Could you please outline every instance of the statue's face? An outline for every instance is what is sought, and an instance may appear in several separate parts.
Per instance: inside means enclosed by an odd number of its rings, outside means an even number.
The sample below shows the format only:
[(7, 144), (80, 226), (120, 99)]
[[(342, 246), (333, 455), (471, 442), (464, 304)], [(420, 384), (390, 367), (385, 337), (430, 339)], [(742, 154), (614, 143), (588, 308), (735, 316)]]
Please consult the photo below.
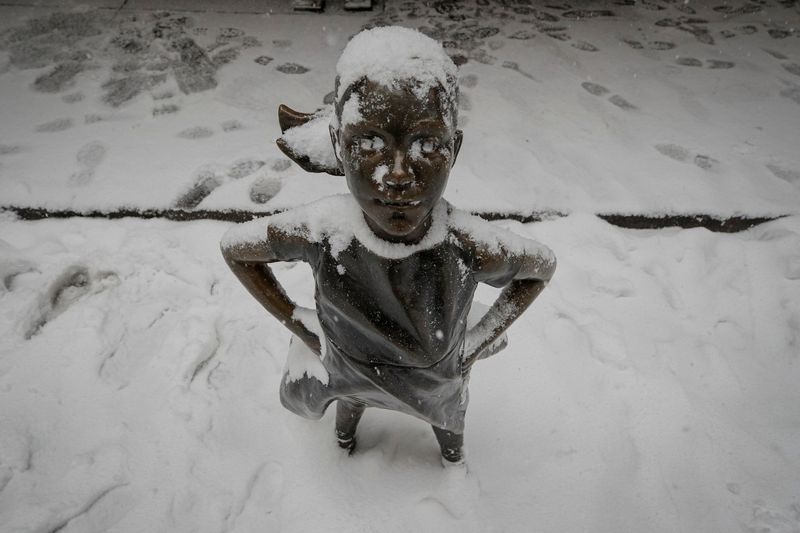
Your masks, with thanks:
[(362, 209), (367, 223), (376, 235), (388, 241), (410, 243), (420, 241), (430, 226), (432, 210), (445, 189), (450, 169), (460, 146), (460, 134), (444, 116), (438, 101), (441, 89), (432, 89), (423, 97), (416, 96), (408, 87), (390, 89), (368, 81), (352, 92), (358, 99), (358, 113), (352, 113), (355, 107), (351, 101), (350, 110), (345, 104), (340, 130), (332, 133), (339, 138), (341, 160), (349, 188)]

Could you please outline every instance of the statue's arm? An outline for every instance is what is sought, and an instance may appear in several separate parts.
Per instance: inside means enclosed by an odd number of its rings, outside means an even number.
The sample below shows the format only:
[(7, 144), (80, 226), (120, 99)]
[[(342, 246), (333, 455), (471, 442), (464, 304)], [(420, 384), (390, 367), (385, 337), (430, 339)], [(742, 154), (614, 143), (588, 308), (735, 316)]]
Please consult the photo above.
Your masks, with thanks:
[(476, 251), (479, 268), (477, 279), (494, 286), (504, 286), (498, 298), (478, 323), (467, 332), (465, 341), (464, 362), (465, 373), (480, 358), (483, 351), (490, 347), (505, 331), (530, 305), (538, 296), (552, 277), (556, 266), (555, 257), (549, 249), (540, 245), (521, 250), (509, 251), (505, 249), (490, 251), (485, 248), (478, 247)]
[(320, 338), (296, 318), (295, 311), (298, 307), (285, 291), (268, 265), (273, 262), (286, 261), (308, 260), (308, 251), (312, 244), (300, 234), (290, 234), (268, 227), (263, 239), (247, 239), (239, 237), (244, 232), (234, 230), (232, 236), (226, 235), (221, 244), (222, 255), (229, 267), (254, 298), (270, 313), (312, 350), (319, 355), (321, 351)]

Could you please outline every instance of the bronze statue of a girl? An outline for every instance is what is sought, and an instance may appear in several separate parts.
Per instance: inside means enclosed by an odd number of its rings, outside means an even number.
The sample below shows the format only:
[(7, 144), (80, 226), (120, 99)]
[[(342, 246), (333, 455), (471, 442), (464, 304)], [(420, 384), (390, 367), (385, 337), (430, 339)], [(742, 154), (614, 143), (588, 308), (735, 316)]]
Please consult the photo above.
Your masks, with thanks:
[[(330, 403), (337, 400), (336, 433), (340, 446), (354, 451), (356, 427), (366, 407), (379, 407), (407, 413), (431, 424), (446, 463), (463, 463), (463, 436), (469, 372), (476, 361), (495, 352), (504, 332), (536, 298), (553, 274), (556, 260), (549, 249), (454, 208), (441, 197), (461, 146), (462, 132), (457, 129), (457, 71), (439, 43), (410, 28), (386, 27), (359, 32), (347, 45), (337, 66), (336, 100), (330, 113), (302, 114), (282, 106), (278, 114), (284, 135), (278, 142), (280, 149), (306, 170), (344, 175), (350, 192), (232, 228), (221, 242), (224, 259), (250, 293), (294, 334), (289, 361), (279, 394), (284, 407), (302, 416), (319, 420)], [(315, 277), (315, 312), (298, 308), (273, 275), (268, 264), (280, 261), (309, 262)], [(478, 282), (504, 288), (495, 302), (475, 325), (468, 326), (467, 319)], [(319, 134), (329, 129), (331, 144), (319, 150)]]

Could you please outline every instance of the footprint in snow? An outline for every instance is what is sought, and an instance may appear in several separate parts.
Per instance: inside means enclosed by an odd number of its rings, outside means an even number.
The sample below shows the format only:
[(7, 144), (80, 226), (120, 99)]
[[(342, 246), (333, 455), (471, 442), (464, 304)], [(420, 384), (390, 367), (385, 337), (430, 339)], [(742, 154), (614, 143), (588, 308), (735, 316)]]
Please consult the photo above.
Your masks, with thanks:
[(754, 34), (758, 32), (758, 27), (754, 25), (743, 25), (736, 28), (737, 31), (744, 35), (750, 35)]
[(169, 90), (154, 92), (151, 96), (154, 101), (157, 101), (170, 99), (175, 96), (174, 92)]
[[(278, 176), (268, 176), (264, 175), (257, 178), (251, 186), (249, 194), (251, 201), (257, 204), (264, 204), (276, 196), (281, 190), (283, 186), (283, 180)], [(290, 160), (286, 159), (276, 159), (270, 164), (270, 168), (273, 172), (280, 173), (288, 170), (291, 166)]]
[(128, 454), (123, 450), (109, 445), (83, 453), (74, 455), (58, 476), (53, 476), (32, 467), (4, 489), (3, 495), (6, 500), (15, 502), (14, 506), (4, 505), (3, 526), (4, 531), (106, 531), (113, 527), (114, 522), (109, 523), (107, 517), (114, 515), (120, 500), (115, 501), (117, 491), (123, 491), (128, 483), (125, 466), (129, 461)]
[(649, 0), (641, 0), (641, 7), (648, 10), (655, 11), (660, 11), (665, 9), (665, 6), (659, 4), (653, 1)]
[(92, 113), (84, 116), (84, 123), (88, 125), (88, 124), (92, 124), (100, 122), (106, 120), (106, 117), (102, 115), (96, 113)]
[[(735, 62), (713, 59), (709, 59), (705, 61), (706, 68), (713, 69), (729, 69), (735, 66)], [(703, 61), (692, 57), (681, 56), (675, 60), (678, 65), (690, 67), (703, 67)]]
[(638, 110), (638, 107), (631, 103), (621, 96), (616, 94), (611, 96), (608, 100), (610, 103), (623, 110)]
[(676, 161), (686, 163), (690, 162), (694, 164), (698, 167), (704, 170), (711, 170), (720, 162), (709, 155), (701, 154), (694, 154), (688, 149), (682, 146), (670, 143), (656, 144), (654, 147), (658, 152), (667, 157)]
[(63, 131), (72, 128), (74, 124), (72, 118), (59, 118), (36, 126), (35, 131), (39, 133), (50, 133)]
[(490, 50), (495, 51), (502, 49), (506, 45), (505, 41), (498, 39), (493, 39), (488, 41), (488, 46)]
[(773, 50), (765, 48), (761, 49), (774, 58), (780, 60), (785, 60), (790, 59), (786, 55), (778, 51)]
[(153, 117), (177, 113), (180, 109), (179, 105), (172, 103), (166, 103), (159, 106), (154, 107), (152, 111)]
[(780, 64), (783, 68), (783, 69), (792, 74), (796, 76), (800, 76), (800, 64), (792, 62), (788, 62)]
[(794, 32), (794, 30), (788, 30), (777, 28), (772, 28), (767, 30), (768, 35), (772, 38), (777, 40), (784, 39), (791, 36)]
[(670, 50), (675, 48), (676, 44), (672, 42), (666, 41), (650, 41), (646, 43), (648, 48), (655, 50)]
[(528, 40), (532, 39), (536, 37), (536, 33), (534, 31), (526, 30), (520, 30), (514, 33), (513, 33), (508, 36), (509, 39), (520, 40)]
[(627, 45), (632, 48), (637, 50), (645, 48), (644, 47), (644, 45), (639, 41), (631, 39), (626, 39), (624, 38), (619, 41)]
[(70, 176), (68, 180), (69, 184), (74, 185), (84, 185), (90, 182), (94, 177), (95, 171), (105, 158), (107, 151), (106, 145), (99, 141), (94, 141), (84, 145), (76, 154), (76, 159), (79, 169)]
[(599, 48), (592, 44), (586, 41), (581, 40), (577, 40), (577, 41), (571, 44), (571, 46), (582, 51), (595, 52), (599, 51)]
[(647, 41), (643, 43), (640, 41), (632, 39), (626, 39), (624, 38), (620, 41), (633, 49), (641, 50), (646, 48), (648, 49), (661, 51), (674, 49), (676, 45), (674, 43), (667, 41)]
[(783, 97), (789, 99), (798, 104), (800, 104), (800, 85), (795, 84), (781, 80), (785, 83), (786, 87), (782, 89), (779, 94)]
[(187, 190), (180, 195), (173, 205), (177, 208), (184, 209), (191, 209), (196, 207), (216, 189), (226, 182), (243, 178), (252, 174), (265, 165), (265, 161), (252, 158), (237, 160), (226, 169), (222, 170), (217, 167), (207, 166), (196, 171)]
[(237, 38), (243, 36), (245, 32), (243, 30), (233, 27), (227, 27), (225, 28), (221, 28), (217, 36), (217, 40), (221, 40), (226, 41)]
[[(609, 89), (602, 85), (587, 81), (582, 83), (581, 86), (586, 91), (595, 96), (604, 96), (610, 93)], [(620, 95), (614, 94), (607, 99), (610, 103), (623, 110), (638, 110), (638, 107), (628, 101)]]
[(259, 204), (264, 204), (276, 196), (282, 190), (282, 183), (280, 178), (263, 176), (258, 178), (257, 178), (251, 186), (249, 196), (252, 202)]
[(654, 147), (662, 154), (676, 161), (685, 162), (690, 158), (690, 151), (682, 146), (673, 144), (659, 144)]
[(198, 205), (225, 181), (225, 177), (215, 169), (211, 168), (203, 168), (195, 172), (190, 187), (183, 193), (178, 198), (175, 202), (175, 207), (183, 209), (192, 209)]
[(202, 139), (210, 137), (214, 134), (213, 130), (205, 127), (200, 126), (196, 126), (183, 130), (177, 134), (177, 137), (185, 139), (194, 140)]
[(543, 34), (551, 38), (561, 41), (568, 41), (572, 39), (572, 35), (566, 32), (567, 28), (563, 26), (556, 26), (552, 27), (544, 27), (540, 29)]
[(800, 171), (789, 169), (782, 166), (770, 163), (766, 165), (766, 166), (771, 173), (777, 177), (791, 184), (800, 186)]
[(51, 322), (63, 313), (82, 297), (90, 293), (98, 292), (117, 279), (116, 274), (108, 272), (98, 273), (92, 276), (85, 265), (73, 265), (63, 271), (40, 297), (34, 308), (22, 321), (23, 336), (27, 341), (39, 333), (45, 325)]
[(285, 74), (296, 75), (301, 75), (306, 73), (310, 71), (310, 69), (299, 64), (290, 62), (279, 65), (276, 70)]
[(18, 145), (14, 145), (0, 144), (0, 156), (3, 156), (15, 154), (22, 152), (22, 147)]
[(196, 173), (192, 184), (188, 190), (180, 195), (175, 202), (175, 207), (183, 209), (191, 209), (197, 206), (217, 188), (221, 185), (223, 178), (219, 175), (210, 170), (202, 170)]
[(235, 120), (225, 120), (220, 125), (222, 128), (223, 132), (230, 132), (239, 130), (243, 129), (243, 125), (239, 121)]
[(582, 82), (581, 86), (588, 92), (593, 95), (598, 96), (602, 96), (611, 92), (607, 88), (601, 85), (591, 82)]
[(61, 98), (64, 103), (70, 104), (79, 102), (84, 100), (84, 94), (80, 92), (70, 93), (65, 95)]
[(273, 171), (278, 172), (282, 172), (288, 170), (292, 165), (290, 160), (285, 158), (281, 159), (277, 159), (272, 163), (270, 167)]
[(468, 74), (460, 77), (460, 86), (463, 88), (473, 88), (477, 86), (479, 77), (475, 74)]
[(474, 513), (475, 504), (480, 495), (480, 485), (478, 479), (469, 470), (466, 464), (459, 465), (449, 465), (444, 468), (441, 479), (432, 494), (421, 499), (417, 505), (416, 510), (434, 519), (443, 515), (453, 519), (460, 520), (471, 518)]
[(10, 292), (15, 290), (15, 281), (18, 276), (31, 272), (37, 271), (33, 263), (23, 260), (8, 260), (0, 262), (0, 293), (5, 292)]
[(593, 18), (610, 17), (615, 16), (615, 13), (606, 9), (597, 9), (593, 10), (587, 9), (578, 9), (574, 10), (566, 11), (562, 13), (562, 17), (572, 20), (580, 20)]
[(265, 165), (266, 161), (250, 158), (242, 159), (235, 162), (230, 166), (226, 172), (226, 175), (232, 179), (240, 179), (253, 173)]

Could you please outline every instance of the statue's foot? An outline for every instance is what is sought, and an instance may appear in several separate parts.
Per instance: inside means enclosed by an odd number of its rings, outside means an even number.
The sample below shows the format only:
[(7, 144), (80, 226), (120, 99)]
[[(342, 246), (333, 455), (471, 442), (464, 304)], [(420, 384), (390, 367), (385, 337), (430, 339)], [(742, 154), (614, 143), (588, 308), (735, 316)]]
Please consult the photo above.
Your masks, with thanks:
[(457, 449), (443, 448), (442, 451), (442, 463), (445, 468), (456, 466), (463, 466), (465, 463), (464, 455), (461, 448)]
[(337, 442), (339, 447), (347, 451), (349, 455), (352, 455), (356, 447), (357, 442), (354, 434), (346, 434), (336, 431)]

